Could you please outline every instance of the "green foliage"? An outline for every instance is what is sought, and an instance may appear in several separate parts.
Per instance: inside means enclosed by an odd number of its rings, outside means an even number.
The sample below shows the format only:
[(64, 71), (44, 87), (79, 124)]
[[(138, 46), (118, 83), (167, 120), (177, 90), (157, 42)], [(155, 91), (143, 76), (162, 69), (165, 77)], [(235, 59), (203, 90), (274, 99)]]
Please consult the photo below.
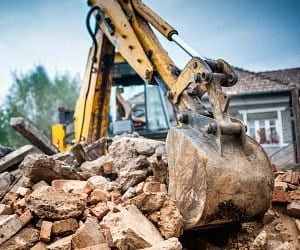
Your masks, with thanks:
[(25, 140), (10, 128), (9, 121), (11, 117), (21, 116), (27, 119), (39, 129), (49, 138), (51, 138), (51, 124), (58, 122), (58, 113), (57, 109), (62, 106), (69, 109), (73, 110), (75, 106), (75, 102), (78, 94), (78, 78), (73, 78), (68, 74), (61, 75), (57, 74), (54, 79), (50, 79), (44, 67), (39, 65), (32, 70), (24, 74), (13, 73), (13, 83), (5, 99), (3, 107), (0, 108), (0, 144), (4, 145), (17, 147), (25, 143)]

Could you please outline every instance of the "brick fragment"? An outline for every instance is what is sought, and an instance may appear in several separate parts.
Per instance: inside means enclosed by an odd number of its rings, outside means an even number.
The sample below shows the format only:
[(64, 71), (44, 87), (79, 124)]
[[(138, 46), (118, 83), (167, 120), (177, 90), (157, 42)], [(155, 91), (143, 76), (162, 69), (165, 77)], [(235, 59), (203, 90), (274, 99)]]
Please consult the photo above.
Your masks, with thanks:
[(12, 214), (12, 211), (10, 207), (4, 204), (0, 204), (0, 215), (8, 215)]
[(92, 215), (94, 215), (99, 220), (101, 220), (110, 210), (106, 203), (105, 202), (101, 202), (99, 203), (94, 207), (90, 209)]
[(12, 237), (15, 234), (22, 228), (22, 224), (18, 216), (14, 214), (15, 215), (0, 215), (0, 244), (1, 244)]
[(281, 203), (287, 203), (291, 201), (290, 197), (288, 195), (283, 189), (282, 187), (274, 187), (272, 202)]
[(33, 216), (32, 215), (31, 211), (29, 209), (27, 210), (22, 214), (21, 215), (19, 218), (23, 226), (24, 226), (28, 223), (29, 223)]
[(67, 235), (75, 233), (79, 226), (79, 225), (76, 219), (72, 218), (69, 218), (69, 219), (54, 221), (52, 227), (52, 233), (55, 235), (63, 236), (67, 236)]
[(103, 243), (105, 243), (105, 239), (101, 231), (100, 232), (100, 227), (98, 223), (97, 218), (93, 217), (88, 217), (85, 223), (77, 230), (75, 234), (72, 235), (72, 249), (79, 249), (88, 247)]
[(40, 240), (46, 242), (50, 242), (51, 238), (52, 224), (52, 222), (48, 221), (43, 221), (41, 226), (40, 235)]
[(110, 193), (104, 190), (100, 189), (96, 189), (91, 193), (90, 198), (90, 203), (93, 204), (97, 204), (99, 202), (105, 202), (109, 200), (110, 198)]

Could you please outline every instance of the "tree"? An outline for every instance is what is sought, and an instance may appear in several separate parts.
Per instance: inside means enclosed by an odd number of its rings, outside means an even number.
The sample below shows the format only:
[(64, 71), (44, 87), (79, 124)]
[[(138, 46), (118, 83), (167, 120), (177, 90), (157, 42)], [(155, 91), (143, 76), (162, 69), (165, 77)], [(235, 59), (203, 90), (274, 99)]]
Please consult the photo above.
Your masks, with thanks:
[(72, 77), (67, 73), (61, 75), (57, 74), (54, 79), (50, 79), (44, 67), (39, 65), (32, 70), (24, 74), (13, 73), (13, 82), (5, 99), (3, 107), (0, 108), (0, 144), (17, 147), (25, 143), (25, 140), (19, 136), (10, 128), (9, 123), (10, 117), (19, 116), (26, 118), (31, 122), (47, 136), (51, 139), (51, 125), (58, 121), (58, 113), (57, 109), (62, 106), (69, 109), (74, 109), (75, 103), (78, 93), (79, 81), (78, 77)]

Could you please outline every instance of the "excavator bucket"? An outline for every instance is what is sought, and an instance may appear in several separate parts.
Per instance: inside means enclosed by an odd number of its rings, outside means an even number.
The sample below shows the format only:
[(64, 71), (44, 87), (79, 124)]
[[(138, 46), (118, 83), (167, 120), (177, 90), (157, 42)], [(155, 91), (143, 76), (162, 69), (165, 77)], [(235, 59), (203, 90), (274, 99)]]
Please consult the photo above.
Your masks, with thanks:
[(228, 222), (245, 221), (251, 221), (263, 216), (269, 207), (271, 202), (273, 185), (273, 176), (269, 160), (263, 148), (254, 140), (246, 135), (243, 147), (238, 137), (234, 136), (224, 136), (221, 141), (222, 147), (222, 152), (220, 153), (218, 144), (212, 135), (206, 136), (199, 130), (190, 126), (183, 126), (170, 129), (167, 139), (167, 149), (169, 172), (169, 193), (171, 197), (175, 199), (185, 222), (185, 229), (191, 229), (199, 227), (204, 227), (217, 226)]

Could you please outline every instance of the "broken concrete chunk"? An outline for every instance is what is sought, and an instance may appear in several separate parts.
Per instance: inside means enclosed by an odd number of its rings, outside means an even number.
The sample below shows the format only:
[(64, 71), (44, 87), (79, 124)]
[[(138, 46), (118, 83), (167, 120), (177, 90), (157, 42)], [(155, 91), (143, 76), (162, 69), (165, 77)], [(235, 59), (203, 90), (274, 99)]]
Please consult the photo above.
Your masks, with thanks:
[(49, 245), (48, 245), (46, 249), (51, 250), (71, 250), (71, 243), (72, 235), (65, 237), (58, 240)]
[(123, 136), (115, 139), (109, 147), (109, 151), (111, 155), (118, 156), (124, 152), (128, 152), (128, 154), (134, 153), (139, 154), (150, 156), (154, 154), (157, 147), (165, 145), (165, 143), (161, 141), (153, 140), (141, 137), (136, 138), (132, 137)]
[(158, 146), (164, 145), (164, 143), (159, 141), (151, 140), (144, 138), (138, 138), (122, 136), (115, 139), (109, 148), (109, 155), (113, 160), (113, 172), (117, 173), (118, 177), (117, 181), (121, 184), (123, 192), (124, 192), (130, 187), (134, 186), (140, 182), (144, 180), (149, 172), (149, 168), (150, 164), (146, 157), (153, 155), (155, 151)]
[(79, 226), (79, 225), (76, 219), (72, 218), (69, 218), (69, 219), (54, 221), (52, 227), (52, 233), (55, 235), (63, 236), (67, 236), (67, 235), (75, 233)]
[(16, 191), (17, 194), (22, 197), (28, 196), (31, 192), (32, 191), (28, 188), (27, 188), (20, 186)]
[(264, 225), (272, 222), (276, 217), (275, 212), (273, 210), (269, 209), (265, 214), (262, 220), (262, 222)]
[(149, 168), (150, 164), (147, 160), (146, 156), (142, 155), (138, 155), (138, 156), (132, 159), (127, 160), (127, 163), (125, 162), (122, 168), (121, 167), (117, 173), (118, 177), (116, 181), (121, 185), (123, 192), (124, 192), (129, 189), (128, 188), (132, 187), (145, 180), (150, 171)]
[(178, 239), (178, 238), (173, 237), (159, 243), (152, 247), (146, 248), (143, 250), (181, 250), (182, 248), (182, 246)]
[(150, 213), (158, 210), (162, 207), (164, 203), (167, 198), (167, 196), (165, 193), (159, 192), (155, 193), (151, 193), (147, 192), (148, 193), (143, 193), (133, 198), (128, 201), (130, 204), (134, 204), (137, 207), (143, 212), (146, 213)]
[(300, 200), (296, 201), (293, 201), (289, 204), (287, 206), (287, 214), (291, 216), (296, 218), (300, 218)]
[(79, 249), (88, 247), (93, 246), (99, 244), (105, 243), (105, 239), (100, 229), (100, 227), (98, 223), (97, 218), (93, 217), (88, 217), (85, 223), (77, 230), (75, 234), (72, 235), (72, 248), (75, 249)]
[(71, 152), (72, 152), (75, 159), (77, 160), (78, 164), (80, 164), (87, 160), (87, 156), (86, 156), (85, 152), (81, 143), (77, 143), (71, 147)]
[(111, 191), (115, 189), (118, 190), (120, 187), (117, 183), (113, 182), (111, 182), (106, 178), (102, 176), (98, 175), (90, 177), (87, 181), (87, 184), (92, 186), (94, 190), (95, 189), (99, 189), (109, 191)]
[(50, 242), (51, 236), (52, 226), (52, 222), (48, 221), (43, 221), (41, 225), (41, 227), (39, 239), (42, 241), (46, 242)]
[(159, 182), (167, 184), (168, 182), (168, 166), (167, 159), (166, 150), (165, 146), (159, 146), (156, 150), (155, 154), (152, 156), (148, 158), (148, 160), (150, 163), (150, 167), (153, 173), (153, 174)]
[(265, 232), (264, 230), (260, 232), (255, 239), (252, 244), (250, 248), (251, 250), (260, 249), (265, 249), (267, 244), (267, 235), (266, 230)]
[(109, 157), (105, 156), (100, 156), (99, 158), (93, 161), (86, 161), (81, 164), (80, 168), (82, 172), (86, 172), (91, 173), (97, 175), (101, 174), (103, 171), (102, 172), (103, 165), (107, 159)]
[(132, 205), (129, 205), (125, 207), (118, 206), (118, 212), (111, 212), (102, 219), (102, 224), (109, 228), (113, 239), (114, 246), (120, 249), (140, 249), (148, 247), (152, 247), (158, 243), (163, 241), (163, 239), (158, 231), (152, 223), (140, 212), (136, 206)]
[(177, 207), (176, 206), (174, 201), (170, 199), (169, 199), (164, 202), (163, 206), (158, 213), (159, 213), (158, 219), (159, 217), (159, 220), (154, 224), (157, 224), (162, 236), (166, 239), (168, 239), (174, 237), (179, 237), (183, 232), (183, 228), (184, 224), (183, 223), (183, 219)]
[(40, 241), (34, 245), (30, 250), (46, 250), (47, 244), (43, 242)]
[(22, 228), (22, 224), (18, 216), (14, 214), (15, 215), (1, 215), (0, 218), (0, 244), (1, 244), (12, 237), (14, 235)]
[(48, 186), (50, 185), (43, 180), (42, 180), (38, 182), (32, 186), (32, 188), (34, 191), (39, 188), (43, 186)]
[(20, 167), (24, 173), (25, 177), (29, 178), (32, 183), (36, 183), (42, 180), (46, 181), (47, 183), (51, 183), (52, 180), (57, 179), (69, 179), (80, 180), (81, 178), (79, 174), (77, 174), (74, 167), (66, 165), (64, 162), (56, 160), (46, 155), (40, 154), (32, 154), (25, 157), (24, 161), (21, 163)]
[(28, 249), (32, 247), (39, 239), (39, 230), (31, 228), (23, 228), (15, 235), (10, 239), (0, 246), (0, 250), (17, 249)]
[(41, 218), (51, 219), (55, 220), (60, 219), (65, 219), (75, 217), (81, 215), (85, 208), (86, 204), (86, 197), (80, 194), (66, 193), (64, 191), (56, 189), (52, 187), (42, 187), (36, 190), (29, 196), (28, 201), (29, 208), (37, 215)]
[(110, 210), (108, 206), (105, 202), (100, 203), (102, 202), (99, 203), (94, 207), (90, 209), (92, 215), (94, 215), (99, 220), (101, 220)]

